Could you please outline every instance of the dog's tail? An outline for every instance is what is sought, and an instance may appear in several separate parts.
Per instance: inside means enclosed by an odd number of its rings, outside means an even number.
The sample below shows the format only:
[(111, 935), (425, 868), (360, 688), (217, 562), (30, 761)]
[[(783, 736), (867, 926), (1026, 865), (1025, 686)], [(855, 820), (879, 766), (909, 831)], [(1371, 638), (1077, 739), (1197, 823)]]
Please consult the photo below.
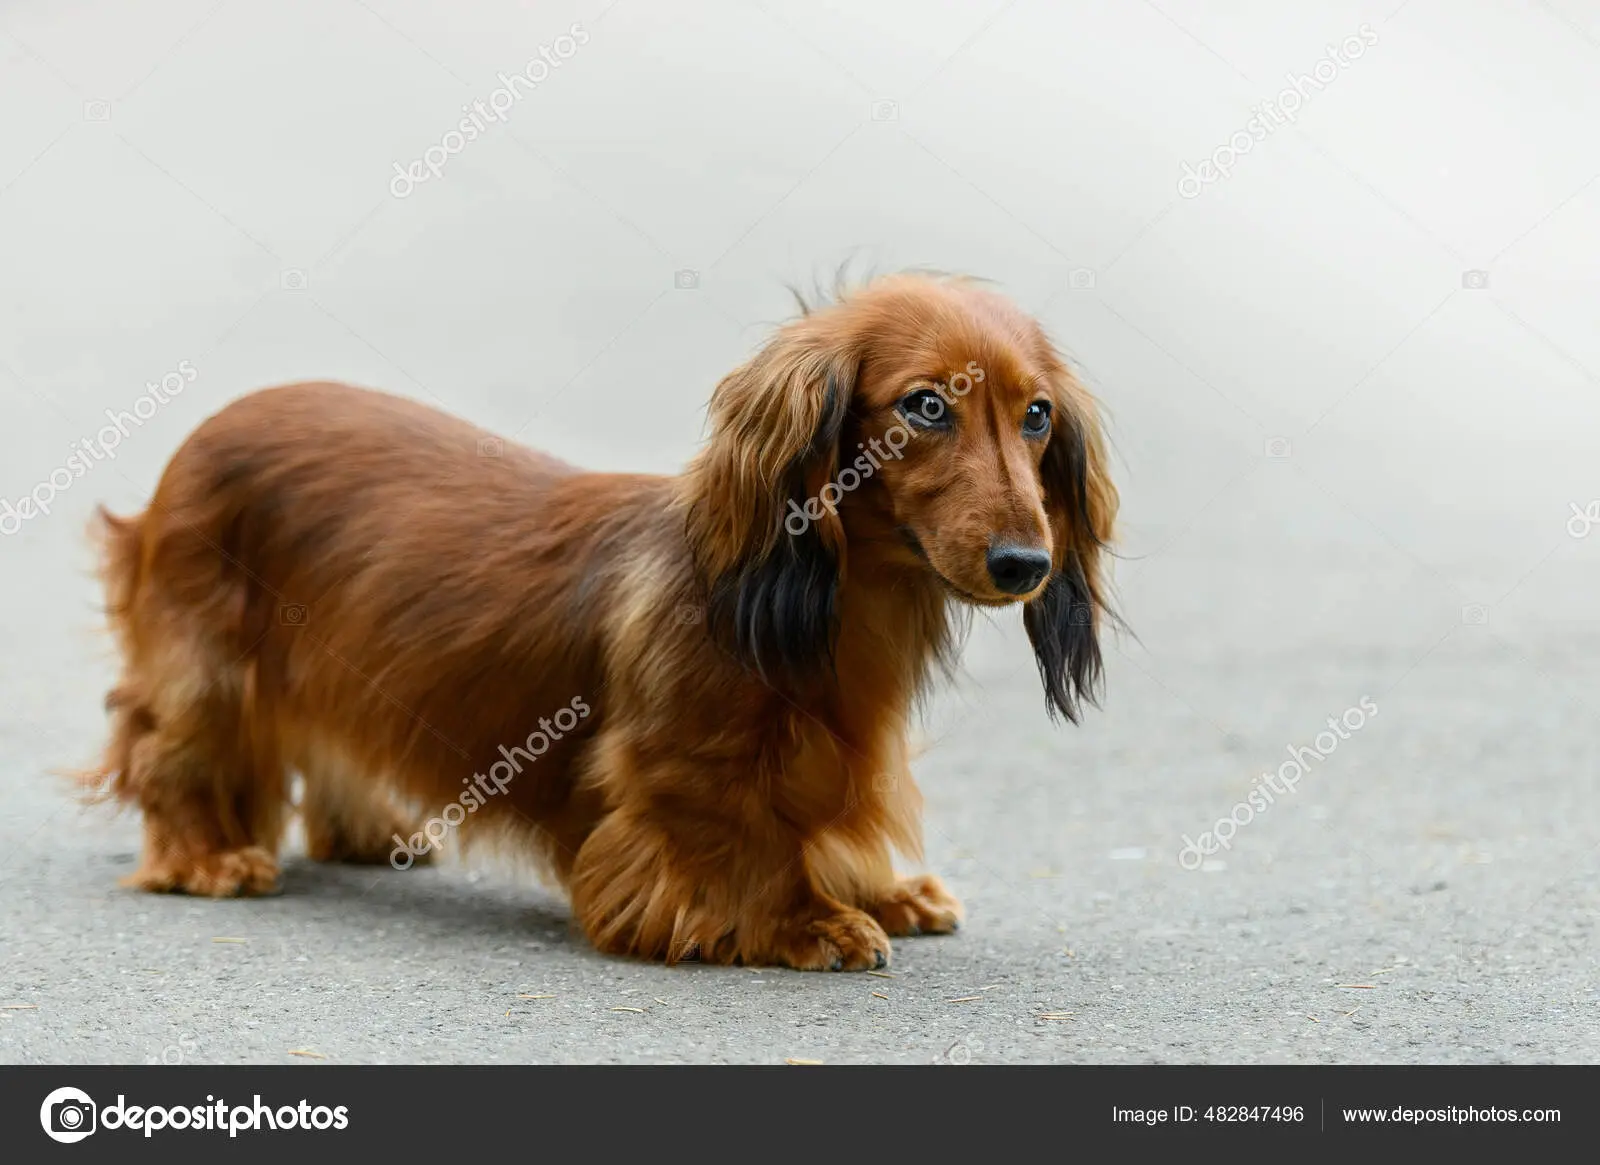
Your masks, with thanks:
[(100, 549), (99, 576), (105, 589), (108, 615), (115, 629), (122, 631), (139, 583), (143, 557), (145, 515), (141, 513), (130, 518), (118, 518), (101, 505), (96, 511), (91, 532)]
[[(91, 527), (91, 536), (99, 547), (99, 574), (106, 598), (105, 613), (127, 666), (133, 653), (131, 614), (141, 581), (144, 567), (146, 513), (126, 518), (118, 517), (98, 506)], [(106, 694), (105, 707), (112, 721), (110, 738), (99, 765), (70, 773), (89, 801), (131, 798), (128, 780), (134, 745), (155, 726), (151, 712), (137, 696), (125, 670), (123, 679)]]

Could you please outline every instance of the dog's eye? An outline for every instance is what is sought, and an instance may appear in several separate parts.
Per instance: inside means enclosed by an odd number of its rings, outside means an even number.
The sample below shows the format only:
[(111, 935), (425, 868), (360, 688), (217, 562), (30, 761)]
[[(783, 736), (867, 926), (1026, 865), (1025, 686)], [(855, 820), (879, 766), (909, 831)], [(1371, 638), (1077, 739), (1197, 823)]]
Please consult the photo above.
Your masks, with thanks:
[(929, 389), (920, 389), (910, 393), (899, 402), (897, 409), (908, 422), (923, 428), (945, 428), (951, 424), (951, 415), (947, 403), (937, 392)]
[(1023, 432), (1030, 435), (1039, 435), (1048, 431), (1050, 425), (1051, 405), (1044, 401), (1037, 401), (1030, 405), (1023, 420)]

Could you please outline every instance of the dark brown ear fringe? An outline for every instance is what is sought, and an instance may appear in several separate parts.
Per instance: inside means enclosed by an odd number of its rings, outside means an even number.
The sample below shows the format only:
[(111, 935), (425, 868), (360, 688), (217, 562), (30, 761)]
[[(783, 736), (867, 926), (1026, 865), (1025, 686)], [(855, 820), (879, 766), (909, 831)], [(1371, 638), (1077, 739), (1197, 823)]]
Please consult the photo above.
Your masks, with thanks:
[[(784, 527), (769, 552), (746, 563), (735, 573), (722, 575), (711, 588), (709, 606), (710, 626), (737, 655), (769, 683), (800, 683), (821, 669), (832, 670), (838, 620), (839, 561), (835, 549), (827, 543), (817, 523), (809, 523), (797, 534)], [(808, 482), (836, 477), (840, 437), (849, 411), (850, 395), (835, 372), (828, 372), (821, 421), (806, 450), (792, 461), (782, 476), (787, 488), (779, 519), (781, 526), (789, 514), (788, 501), (805, 508)]]
[(1099, 556), (1107, 550), (1100, 532), (1109, 528), (1110, 516), (1092, 511), (1096, 501), (1090, 486), (1091, 454), (1083, 429), (1076, 425), (1055, 435), (1046, 451), (1042, 468), (1048, 499), (1066, 513), (1071, 538), (1062, 555), (1062, 562), (1041, 595), (1024, 606), (1024, 625), (1032, 645), (1052, 719), (1064, 716), (1069, 722), (1078, 723), (1084, 704), (1097, 705), (1103, 684), (1103, 660), (1098, 636), (1105, 622), (1119, 622), (1102, 597), (1097, 576)]
[[(777, 490), (768, 511), (777, 531), (762, 530), (735, 565), (705, 579), (708, 628), (723, 646), (770, 684), (793, 688), (832, 670), (838, 623), (837, 607), (842, 551), (835, 517), (807, 522), (798, 533), (785, 526), (795, 507), (803, 511), (822, 486), (836, 477), (839, 445), (849, 413), (854, 375), (833, 367), (825, 373), (822, 406), (807, 445), (777, 474)], [(796, 386), (774, 386), (774, 391), (796, 391)]]

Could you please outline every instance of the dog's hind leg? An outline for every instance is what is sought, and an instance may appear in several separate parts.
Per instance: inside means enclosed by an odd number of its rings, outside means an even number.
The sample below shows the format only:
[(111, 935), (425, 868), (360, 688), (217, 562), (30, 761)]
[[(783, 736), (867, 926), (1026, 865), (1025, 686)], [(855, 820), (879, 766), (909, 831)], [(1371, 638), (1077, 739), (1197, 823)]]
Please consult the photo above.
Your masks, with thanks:
[(239, 674), (208, 674), (192, 666), (158, 684), (125, 682), (107, 699), (115, 727), (103, 773), (113, 795), (140, 808), (144, 819), (144, 848), (139, 866), (123, 884), (153, 892), (169, 891), (216, 897), (270, 893), (277, 887), (278, 865), (275, 856), (282, 828), (284, 805), (283, 778), (271, 750), (247, 740), (241, 708), (243, 688)]
[[(390, 862), (397, 845), (403, 847), (418, 825), (388, 801), (377, 781), (377, 774), (361, 773), (353, 763), (326, 750), (318, 749), (300, 767), (305, 784), (300, 813), (305, 830), (307, 855), (315, 861), (372, 864)], [(406, 866), (431, 858), (431, 852), (413, 856)]]
[(182, 540), (155, 543), (165, 552), (159, 561), (151, 554), (153, 511), (127, 519), (99, 512), (99, 529), (108, 615), (122, 651), (124, 668), (120, 682), (106, 697), (112, 735), (101, 764), (82, 777), (88, 789), (141, 809), (145, 844), (138, 868), (122, 882), (140, 889), (217, 896), (267, 893), (275, 888), (278, 874), (276, 855), (286, 806), (275, 738), (251, 731), (263, 721), (251, 705), (256, 693), (257, 663), (240, 645), (239, 624), (248, 589), (229, 576), (228, 560), (186, 520)]

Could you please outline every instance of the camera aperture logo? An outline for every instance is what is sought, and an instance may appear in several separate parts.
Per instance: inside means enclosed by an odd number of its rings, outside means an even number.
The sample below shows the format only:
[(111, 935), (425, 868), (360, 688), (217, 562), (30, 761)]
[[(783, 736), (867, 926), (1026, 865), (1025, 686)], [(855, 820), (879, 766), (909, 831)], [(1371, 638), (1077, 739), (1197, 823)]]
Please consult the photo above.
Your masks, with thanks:
[(76, 1088), (62, 1087), (48, 1093), (41, 1106), (40, 1121), (47, 1136), (60, 1143), (77, 1143), (96, 1131), (97, 1110), (95, 1104), (87, 1094)]
[(99, 1131), (124, 1130), (139, 1132), (147, 1139), (159, 1130), (226, 1131), (231, 1139), (243, 1132), (291, 1130), (343, 1130), (349, 1127), (348, 1106), (314, 1105), (303, 1097), (297, 1104), (274, 1107), (265, 1103), (259, 1093), (252, 1096), (250, 1104), (230, 1105), (226, 1100), (207, 1094), (205, 1104), (132, 1106), (120, 1092), (115, 1103), (100, 1110), (86, 1092), (67, 1086), (49, 1092), (41, 1106), (40, 1121), (46, 1135), (59, 1143), (75, 1143)]

